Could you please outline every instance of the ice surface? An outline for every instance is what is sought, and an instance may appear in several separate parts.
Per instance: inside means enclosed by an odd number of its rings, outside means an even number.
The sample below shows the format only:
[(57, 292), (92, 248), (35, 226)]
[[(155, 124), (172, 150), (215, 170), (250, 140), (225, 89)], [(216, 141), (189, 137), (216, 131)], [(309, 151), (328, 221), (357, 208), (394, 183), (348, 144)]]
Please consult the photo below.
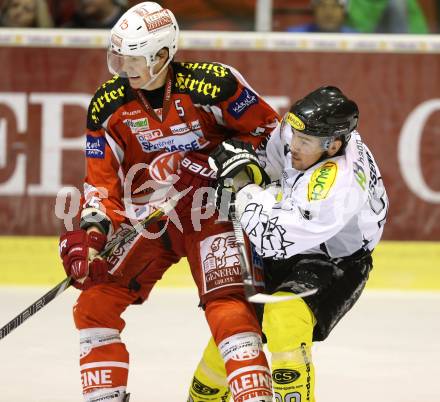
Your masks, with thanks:
[[(439, 366), (440, 358), (440, 293), (422, 293), (374, 292), (370, 291), (365, 293), (351, 312), (344, 318), (325, 342), (315, 345), (314, 358), (317, 374), (317, 402), (416, 402), (421, 401), (440, 402)], [(193, 371), (209, 338), (209, 333), (202, 311), (197, 308), (198, 300), (194, 289), (158, 289), (152, 293), (149, 301), (141, 306), (131, 306), (124, 316), (127, 326), (122, 335), (130, 351), (131, 367), (128, 390), (132, 393), (132, 402), (184, 402)], [(6, 337), (0, 341), (0, 401), (27, 402), (78, 402), (82, 401), (78, 369), (78, 338), (71, 315), (71, 309), (78, 292), (71, 288)], [(22, 288), (0, 287), (0, 326), (5, 324), (49, 289), (43, 288)]]

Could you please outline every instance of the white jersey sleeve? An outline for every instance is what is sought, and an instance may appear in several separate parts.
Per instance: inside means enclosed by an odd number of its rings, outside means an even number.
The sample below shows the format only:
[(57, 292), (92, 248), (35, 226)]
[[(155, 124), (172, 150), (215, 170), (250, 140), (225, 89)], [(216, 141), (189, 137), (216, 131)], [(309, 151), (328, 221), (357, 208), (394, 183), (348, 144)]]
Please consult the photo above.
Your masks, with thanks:
[[(304, 172), (300, 172), (290, 167), (285, 167), (281, 176), (282, 185), (277, 196), (274, 187), (264, 190), (255, 185), (248, 185), (237, 194), (237, 211), (241, 216), (240, 221), (250, 240), (260, 255), (277, 259), (284, 259), (300, 253), (325, 253), (332, 257), (348, 256), (365, 246), (373, 248), (380, 237), (388, 203), (382, 184), (378, 179), (378, 169), (368, 149), (362, 142), (359, 135), (355, 133), (349, 143), (344, 155), (322, 161)], [(371, 200), (376, 195), (381, 197), (376, 211), (372, 211)]]
[(277, 127), (273, 131), (270, 136), (263, 152), (258, 153), (259, 158), (267, 174), (268, 174), (272, 181), (276, 181), (280, 178), (285, 165), (285, 144), (281, 134), (280, 125), (282, 123), (278, 123)]

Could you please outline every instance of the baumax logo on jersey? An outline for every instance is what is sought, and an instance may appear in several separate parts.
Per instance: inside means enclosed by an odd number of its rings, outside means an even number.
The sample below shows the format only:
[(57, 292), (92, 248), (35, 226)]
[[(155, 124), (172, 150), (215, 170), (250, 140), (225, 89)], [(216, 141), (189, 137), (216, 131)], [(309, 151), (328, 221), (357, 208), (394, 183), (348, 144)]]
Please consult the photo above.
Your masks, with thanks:
[(175, 86), (182, 91), (187, 90), (208, 96), (209, 96), (213, 99), (217, 98), (221, 91), (220, 87), (214, 84), (205, 81), (205, 76), (200, 80), (193, 78), (191, 74), (186, 75), (182, 73), (176, 73), (176, 79)]
[(149, 129), (149, 123), (147, 118), (140, 118), (142, 119), (137, 119), (133, 120), (129, 119), (124, 120), (123, 123), (130, 128), (132, 133), (135, 133), (147, 130)]
[(310, 181), (308, 185), (308, 200), (313, 201), (322, 200), (326, 198), (329, 192), (335, 181), (337, 173), (337, 164), (333, 162), (329, 161), (317, 168), (313, 173), (311, 177)]

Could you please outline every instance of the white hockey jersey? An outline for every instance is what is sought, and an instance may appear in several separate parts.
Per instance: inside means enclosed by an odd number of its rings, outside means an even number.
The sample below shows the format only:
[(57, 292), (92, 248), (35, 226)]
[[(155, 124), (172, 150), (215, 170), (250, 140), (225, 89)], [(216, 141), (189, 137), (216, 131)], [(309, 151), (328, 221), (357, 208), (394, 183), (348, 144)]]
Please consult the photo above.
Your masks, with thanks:
[(278, 259), (285, 259), (297, 254), (323, 254), (333, 258), (349, 256), (362, 248), (372, 250), (380, 240), (388, 209), (388, 199), (378, 167), (371, 152), (363, 142), (358, 132), (354, 131), (343, 155), (329, 158), (318, 163), (303, 172), (292, 168), (290, 146), (291, 136), (285, 131), (281, 133), (279, 124), (269, 139), (265, 152), (260, 156), (271, 179), (279, 182), (263, 189), (253, 184), (245, 187), (237, 193), (236, 208), (243, 228), (260, 256)]

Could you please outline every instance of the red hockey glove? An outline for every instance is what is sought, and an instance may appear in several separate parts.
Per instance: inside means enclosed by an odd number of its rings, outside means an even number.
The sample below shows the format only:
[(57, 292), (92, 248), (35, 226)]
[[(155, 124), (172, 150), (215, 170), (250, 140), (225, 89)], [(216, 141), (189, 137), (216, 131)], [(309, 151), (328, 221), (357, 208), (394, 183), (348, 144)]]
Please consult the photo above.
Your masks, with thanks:
[(63, 264), (66, 274), (74, 279), (73, 286), (79, 289), (86, 289), (95, 284), (106, 282), (108, 278), (108, 266), (106, 261), (95, 257), (105, 246), (107, 239), (106, 235), (93, 231), (89, 233), (83, 230), (68, 231), (60, 237), (59, 249)]
[[(173, 186), (179, 192), (186, 192), (187, 189), (191, 188), (191, 190), (181, 198), (175, 208), (176, 213), (180, 216), (191, 214), (191, 209), (196, 208), (205, 207), (207, 202), (207, 193), (205, 192), (202, 198), (202, 192), (197, 190), (201, 188), (213, 188), (215, 181), (215, 172), (209, 167), (207, 155), (194, 152), (188, 152), (181, 162), (180, 168), (178, 173), (179, 179)], [(214, 188), (211, 192), (214, 193)]]

